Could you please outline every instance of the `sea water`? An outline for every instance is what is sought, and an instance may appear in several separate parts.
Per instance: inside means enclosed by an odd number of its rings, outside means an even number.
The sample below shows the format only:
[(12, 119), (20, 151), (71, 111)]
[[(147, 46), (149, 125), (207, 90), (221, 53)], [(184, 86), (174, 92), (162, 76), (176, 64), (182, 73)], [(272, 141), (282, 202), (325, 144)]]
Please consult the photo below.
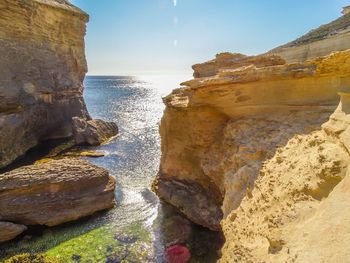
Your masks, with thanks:
[(171, 207), (161, 203), (157, 197), (150, 190), (152, 181), (158, 172), (160, 157), (160, 139), (158, 130), (160, 121), (164, 108), (162, 97), (170, 93), (172, 89), (177, 88), (180, 81), (187, 78), (171, 77), (135, 77), (113, 76), (88, 76), (85, 81), (84, 97), (89, 111), (92, 117), (115, 122), (119, 128), (119, 135), (108, 143), (97, 147), (88, 147), (87, 150), (96, 150), (104, 152), (106, 156), (99, 158), (84, 158), (89, 161), (108, 170), (111, 176), (115, 177), (117, 181), (116, 190), (116, 207), (109, 211), (100, 213), (79, 221), (52, 228), (34, 228), (14, 241), (0, 246), (0, 261), (15, 255), (26, 254), (41, 254), (49, 259), (57, 259), (63, 262), (164, 262), (164, 251), (167, 246), (174, 244), (179, 240), (186, 240), (184, 244), (191, 250), (192, 262), (215, 262), (217, 258), (216, 251), (219, 247), (221, 240), (218, 234), (193, 225), (175, 210)]

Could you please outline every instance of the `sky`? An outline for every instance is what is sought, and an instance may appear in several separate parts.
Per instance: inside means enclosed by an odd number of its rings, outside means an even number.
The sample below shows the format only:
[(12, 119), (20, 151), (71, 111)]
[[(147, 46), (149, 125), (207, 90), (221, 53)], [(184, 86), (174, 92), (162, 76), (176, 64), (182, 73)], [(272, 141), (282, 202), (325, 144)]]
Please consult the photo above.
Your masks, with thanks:
[(87, 28), (86, 45), (86, 50), (89, 69), (89, 75), (161, 75), (192, 74), (191, 65), (213, 59), (218, 52), (237, 52), (252, 55), (261, 53), (292, 40), (323, 24), (327, 23), (339, 17), (343, 6), (350, 5), (350, 0), (71, 0), (71, 2), (82, 9), (90, 15), (90, 21)]

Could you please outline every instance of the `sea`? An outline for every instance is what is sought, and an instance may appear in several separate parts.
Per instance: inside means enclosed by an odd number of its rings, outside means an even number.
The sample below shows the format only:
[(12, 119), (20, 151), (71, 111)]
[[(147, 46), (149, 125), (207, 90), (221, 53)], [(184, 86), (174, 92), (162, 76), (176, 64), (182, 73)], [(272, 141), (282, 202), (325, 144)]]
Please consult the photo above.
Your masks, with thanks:
[(151, 184), (158, 172), (161, 153), (160, 148), (159, 126), (164, 108), (162, 98), (170, 93), (172, 89), (178, 88), (180, 82), (189, 79), (189, 76), (151, 76), (143, 77), (121, 76), (87, 76), (84, 84), (85, 88), (84, 95), (88, 109), (92, 117), (115, 122), (119, 128), (119, 135), (107, 143), (97, 147), (88, 147), (79, 150), (97, 151), (102, 152), (106, 155), (100, 158), (82, 157), (89, 161), (108, 170), (111, 176), (115, 177), (117, 181), (116, 194), (116, 207), (110, 211), (102, 212), (78, 221), (51, 228), (41, 227), (34, 227), (14, 241), (0, 245), (0, 263), (15, 257), (19, 258), (34, 257), (38, 256), (49, 262), (87, 262), (91, 263), (98, 262), (114, 263), (121, 262), (166, 262), (166, 250), (169, 246), (180, 243), (188, 248), (191, 254), (191, 262), (216, 262), (218, 255), (217, 251), (223, 242), (221, 234), (194, 225), (174, 208), (162, 202), (158, 198), (151, 190)]

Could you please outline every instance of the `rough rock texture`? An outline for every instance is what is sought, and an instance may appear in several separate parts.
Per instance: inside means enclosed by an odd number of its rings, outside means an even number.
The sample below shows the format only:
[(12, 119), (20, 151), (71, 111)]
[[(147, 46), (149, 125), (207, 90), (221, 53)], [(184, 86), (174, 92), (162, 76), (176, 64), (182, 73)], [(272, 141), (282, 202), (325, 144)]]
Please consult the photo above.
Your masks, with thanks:
[(0, 175), (0, 220), (29, 225), (43, 225), (52, 226), (84, 217), (92, 214), (98, 211), (111, 208), (115, 205), (114, 197), (115, 179), (109, 176), (106, 170), (93, 165), (85, 161), (77, 159), (63, 159), (42, 164), (27, 166)]
[(92, 120), (88, 120), (82, 119), (78, 117), (74, 117), (72, 121), (73, 121), (73, 133), (74, 139), (76, 144), (81, 145), (99, 145), (105, 142), (112, 137), (118, 135), (118, 128), (116, 124), (112, 122), (107, 122), (97, 119)]
[(327, 123), (323, 125), (323, 129), (306, 135), (295, 135), (285, 146), (278, 149), (273, 157), (265, 162), (255, 183), (254, 190), (244, 198), (238, 209), (231, 213), (223, 223), (223, 228), (226, 238), (226, 243), (222, 251), (223, 255), (221, 262), (341, 262), (348, 262), (350, 255), (348, 247), (350, 239), (350, 216), (347, 207), (350, 200), (350, 157), (349, 153), (350, 149), (350, 94), (342, 94), (342, 100), (338, 108)]
[(0, 77), (0, 167), (5, 166), (34, 146), (41, 140), (51, 138), (66, 137), (71, 135), (71, 118), (77, 116), (85, 119), (89, 118), (82, 96), (83, 88), (83, 81), (87, 68), (84, 50), (84, 37), (88, 15), (63, 0), (0, 0)]
[[(220, 217), (226, 218), (237, 207), (245, 196), (250, 194), (263, 163), (274, 155), (277, 147), (283, 146), (296, 134), (307, 134), (317, 129), (326, 121), (337, 106), (339, 99), (337, 92), (350, 89), (350, 50), (303, 63), (295, 64), (274, 65), (274, 62), (265, 64), (273, 66), (259, 67), (253, 65), (254, 58), (250, 58), (252, 65), (231, 69), (221, 69), (215, 77), (199, 78), (183, 83), (184, 87), (177, 90), (164, 99), (166, 106), (160, 129), (162, 146), (162, 155), (159, 175), (153, 188), (161, 198), (177, 207), (194, 222), (215, 230), (220, 229)], [(267, 56), (264, 61), (276, 61), (275, 57)], [(260, 55), (256, 60), (261, 61)]]
[(215, 59), (201, 64), (197, 64), (193, 65), (194, 75), (195, 78), (207, 77), (214, 76), (218, 73), (220, 69), (234, 69), (239, 68), (243, 66), (248, 66), (253, 65), (259, 68), (276, 65), (281, 65), (285, 64), (285, 60), (278, 56), (273, 55), (267, 56), (248, 56), (241, 54), (237, 53), (231, 54), (233, 53), (220, 53), (222, 54), (217, 54)]
[(287, 44), (274, 49), (268, 52), (268, 54), (273, 54), (281, 56), (289, 63), (302, 62), (306, 60), (315, 58), (327, 55), (334, 51), (341, 51), (350, 49), (350, 13), (347, 13), (338, 19), (311, 31), (305, 35)]
[[(179, 208), (191, 221), (214, 230), (222, 229), (226, 239), (222, 252), (221, 262), (349, 262), (350, 254), (347, 245), (350, 240), (350, 216), (346, 209), (350, 196), (350, 85), (350, 14), (346, 14), (339, 19), (321, 27), (290, 43), (259, 56), (245, 56), (241, 54), (221, 53), (213, 60), (193, 66), (195, 79), (182, 83), (182, 87), (163, 99), (166, 106), (160, 127), (162, 155), (159, 173), (153, 188), (161, 198)], [(337, 109), (339, 98), (341, 94), (341, 102)]]
[(0, 220), (0, 243), (3, 242), (13, 239), (19, 235), (27, 229), (27, 227), (23, 225), (19, 225), (7, 222), (1, 222)]

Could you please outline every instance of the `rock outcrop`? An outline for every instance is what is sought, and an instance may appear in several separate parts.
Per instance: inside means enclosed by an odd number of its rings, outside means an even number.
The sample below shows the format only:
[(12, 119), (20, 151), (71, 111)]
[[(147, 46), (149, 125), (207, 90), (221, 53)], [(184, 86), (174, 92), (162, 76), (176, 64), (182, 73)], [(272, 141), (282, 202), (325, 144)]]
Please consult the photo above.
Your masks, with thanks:
[(115, 187), (115, 179), (109, 176), (106, 170), (79, 159), (62, 159), (60, 160), (54, 160), (47, 163), (22, 167), (0, 175), (0, 221), (5, 221), (27, 225), (42, 225), (53, 226), (78, 219), (92, 214), (99, 211), (111, 208), (115, 205), (114, 191)]
[(116, 124), (112, 122), (107, 122), (97, 119), (91, 120), (87, 120), (75, 117), (73, 119), (73, 136), (76, 144), (81, 145), (90, 145), (94, 146), (99, 145), (105, 142), (112, 137), (118, 135), (118, 128)]
[[(190, 220), (213, 230), (222, 230), (226, 239), (220, 262), (347, 262), (350, 256), (346, 245), (350, 238), (350, 217), (345, 208), (349, 201), (350, 161), (350, 14), (345, 14), (341, 18), (310, 33), (284, 46), (260, 56), (245, 56), (241, 54), (221, 53), (214, 60), (193, 66), (195, 79), (186, 82), (163, 100), (166, 106), (160, 127), (162, 156), (159, 173), (153, 187), (155, 192), (167, 202), (179, 208)], [(342, 101), (337, 108), (340, 93)]]
[(281, 65), (285, 64), (285, 60), (278, 56), (273, 55), (267, 56), (261, 55), (263, 56), (248, 56), (241, 54), (237, 53), (231, 54), (233, 53), (220, 53), (222, 54), (217, 54), (215, 59), (201, 64), (196, 64), (192, 66), (194, 73), (194, 77), (197, 78), (207, 77), (214, 76), (219, 73), (219, 70), (226, 69), (231, 69), (231, 70), (243, 67), (244, 66), (249, 66), (253, 65), (258, 68), (277, 65)]
[[(177, 207), (194, 222), (215, 230), (220, 229), (220, 220), (226, 217), (240, 205), (242, 199), (251, 192), (263, 162), (272, 157), (279, 146), (283, 146), (296, 134), (307, 134), (311, 131), (316, 130), (327, 120), (336, 107), (339, 100), (337, 93), (350, 88), (350, 51), (345, 51), (302, 63), (275, 65), (276, 58), (269, 56), (264, 58), (266, 67), (254, 66), (254, 57), (249, 58), (253, 65), (248, 66), (220, 69), (218, 74), (212, 77), (196, 79), (183, 83), (183, 88), (176, 90), (164, 100), (166, 107), (160, 129), (162, 144), (162, 156), (159, 174), (154, 188), (160, 197)], [(256, 60), (261, 61), (261, 55)]]
[(0, 52), (1, 56), (0, 67), (0, 167), (8, 164), (34, 146), (41, 140), (52, 138), (66, 137), (71, 135), (71, 117), (78, 116), (85, 119), (89, 117), (82, 95), (83, 89), (83, 82), (87, 68), (84, 47), (84, 37), (88, 15), (64, 1), (48, 0), (28, 0), (24, 1), (8, 0), (0, 0)]
[(323, 129), (306, 135), (295, 135), (284, 147), (278, 148), (275, 155), (263, 164), (253, 190), (243, 200), (238, 209), (231, 213), (223, 223), (223, 228), (226, 238), (226, 244), (223, 248), (222, 262), (347, 262), (350, 256), (347, 246), (350, 239), (350, 216), (346, 208), (350, 200), (350, 147), (350, 117), (349, 113), (350, 101), (350, 94), (342, 94), (342, 100), (338, 108), (327, 123), (323, 124)]
[(83, 98), (83, 82), (87, 69), (84, 46), (84, 39), (88, 15), (65, 0), (27, 0), (23, 1), (11, 0), (0, 0), (0, 77), (0, 168), (7, 165), (43, 140), (68, 137), (72, 136), (72, 118), (76, 117), (86, 120), (90, 120)]
[(301, 62), (319, 57), (325, 56), (334, 51), (342, 51), (350, 49), (350, 12), (344, 12), (344, 15), (328, 24), (323, 25), (320, 27), (311, 31), (305, 35), (287, 44), (283, 45), (268, 52), (268, 54), (274, 54), (282, 57), (289, 63)]
[(3, 242), (8, 241), (13, 239), (25, 231), (27, 228), (26, 226), (22, 225), (15, 224), (7, 222), (1, 222), (0, 220), (0, 243)]

